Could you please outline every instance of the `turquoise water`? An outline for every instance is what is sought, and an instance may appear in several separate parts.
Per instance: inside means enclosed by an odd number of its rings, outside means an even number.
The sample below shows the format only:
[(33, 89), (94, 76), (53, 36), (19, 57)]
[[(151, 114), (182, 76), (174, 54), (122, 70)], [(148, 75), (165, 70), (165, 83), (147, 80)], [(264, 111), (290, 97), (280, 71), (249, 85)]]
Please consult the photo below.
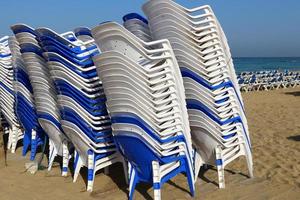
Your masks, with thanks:
[(240, 58), (233, 58), (234, 63), (237, 74), (239, 72), (248, 71), (252, 71), (273, 70), (285, 70), (285, 69), (293, 71), (300, 71), (300, 57), (288, 58), (278, 58), (280, 57), (272, 58), (255, 58), (253, 57), (249, 58), (244, 57)]

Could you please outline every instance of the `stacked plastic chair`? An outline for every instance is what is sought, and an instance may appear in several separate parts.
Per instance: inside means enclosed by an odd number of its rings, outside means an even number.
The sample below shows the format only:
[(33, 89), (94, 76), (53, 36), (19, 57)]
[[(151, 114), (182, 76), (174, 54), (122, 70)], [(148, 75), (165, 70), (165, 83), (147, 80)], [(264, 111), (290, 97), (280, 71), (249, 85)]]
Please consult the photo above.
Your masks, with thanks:
[(74, 182), (75, 182), (82, 166), (88, 167), (88, 179), (87, 190), (92, 192), (94, 179), (96, 171), (107, 167), (117, 162), (123, 162), (127, 174), (127, 165), (121, 155), (117, 150), (112, 136), (111, 123), (105, 105), (106, 98), (103, 92), (103, 89), (92, 60), (92, 55), (99, 53), (94, 41), (90, 36), (90, 31), (86, 28), (78, 28), (73, 32), (69, 32), (61, 35), (47, 28), (36, 29), (41, 46), (45, 52), (43, 54), (47, 61), (47, 65), (50, 71), (51, 78), (58, 93), (57, 101), (61, 115), (61, 120), (62, 128), (75, 147)]
[(148, 42), (152, 41), (152, 39), (148, 25), (148, 21), (142, 16), (136, 13), (129, 13), (123, 17), (123, 26), (137, 37), (146, 42)]
[(23, 60), (21, 54), (19, 44), (15, 37), (9, 37), (9, 45), (11, 52), (12, 56), (12, 60), (14, 71), (14, 76), (15, 80), (13, 83), (15, 94), (16, 103), (15, 104), (15, 110), (21, 125), (24, 130), (23, 147), (23, 156), (25, 156), (30, 147), (31, 152), (30, 155), (30, 161), (35, 159), (37, 149), (39, 146), (44, 144), (46, 138), (43, 130), (38, 121), (33, 94), (33, 92), (29, 77)]
[(4, 132), (9, 135), (7, 147), (13, 153), (15, 152), (18, 141), (23, 138), (23, 132), (21, 131), (19, 122), (15, 113), (15, 100), (13, 84), (14, 77), (12, 63), (12, 58), (10, 50), (8, 44), (8, 35), (0, 39), (0, 98), (0, 106), (1, 112), (3, 116), (3, 120), (2, 127), (4, 128)]
[(68, 141), (63, 133), (60, 122), (60, 115), (58, 107), (56, 101), (57, 96), (55, 88), (53, 83), (50, 77), (50, 73), (47, 67), (46, 60), (43, 58), (42, 53), (43, 52), (37, 41), (37, 36), (34, 29), (24, 24), (17, 24), (11, 27), (19, 44), (26, 69), (28, 73), (30, 81), (33, 91), (33, 95), (35, 102), (35, 106), (39, 123), (49, 138), (49, 160), (48, 170), (51, 170), (52, 165), (56, 156), (62, 156), (63, 160), (62, 175), (65, 176), (67, 175), (69, 158)]
[(92, 30), (92, 34), (98, 46), (103, 53), (93, 57), (98, 73), (102, 82), (107, 100), (107, 108), (111, 117), (112, 123), (113, 135), (117, 145), (124, 157), (128, 160), (130, 167), (129, 199), (132, 199), (136, 184), (140, 182), (145, 182), (153, 184), (154, 192), (154, 197), (156, 200), (161, 198), (160, 189), (164, 183), (181, 172), (186, 172), (191, 193), (194, 194), (194, 178), (192, 156), (192, 146), (182, 78), (174, 55), (169, 42), (166, 40), (161, 40), (147, 43), (143, 41), (118, 24), (113, 22), (108, 22), (99, 25)]
[(285, 72), (280, 72), (277, 70), (274, 70), (270, 71), (265, 71), (245, 72), (239, 73), (237, 77), (238, 78), (238, 82), (241, 91), (245, 91), (246, 92), (250, 91), (269, 90), (282, 88), (293, 87), (293, 88), (297, 86), (299, 82), (297, 79), (299, 79), (299, 72), (290, 72), (287, 70), (283, 71)]
[(237, 81), (227, 41), (222, 29), (213, 12), (209, 6), (204, 6), (191, 9), (187, 9), (170, 0), (157, 0), (153, 1), (148, 1), (143, 7), (144, 12), (148, 18), (151, 34), (154, 39), (160, 39), (165, 38), (169, 40), (171, 44), (179, 64), (184, 81), (189, 117), (194, 145), (198, 153), (195, 162), (196, 177), (201, 165), (204, 163), (217, 166), (219, 182), (219, 187), (225, 187), (224, 172), (224, 167), (229, 163), (241, 156), (246, 156), (249, 172), (251, 177), (253, 176), (251, 147), (247, 122), (244, 112), (244, 107)]

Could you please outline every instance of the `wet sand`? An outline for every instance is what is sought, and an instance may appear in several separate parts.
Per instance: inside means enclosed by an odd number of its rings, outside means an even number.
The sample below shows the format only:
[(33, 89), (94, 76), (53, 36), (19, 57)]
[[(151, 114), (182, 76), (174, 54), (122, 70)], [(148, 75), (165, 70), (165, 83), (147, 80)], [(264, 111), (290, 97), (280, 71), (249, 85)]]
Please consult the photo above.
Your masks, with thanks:
[[(193, 199), (214, 200), (285, 200), (283, 199), (295, 200), (300, 199), (300, 87), (292, 89), (284, 89), (272, 91), (256, 92), (252, 92), (243, 94), (251, 137), (253, 150), (255, 178), (251, 179), (247, 178), (247, 171), (244, 158), (235, 161), (226, 167), (226, 189), (218, 189), (216, 184), (217, 182), (217, 175), (215, 169), (209, 169), (202, 173), (196, 185), (196, 197)], [(59, 165), (56, 165), (50, 173), (46, 169), (39, 171), (34, 175), (26, 172), (24, 166), (29, 160), (28, 156), (24, 158), (21, 155), (21, 148), (19, 147), (16, 154), (8, 153), (8, 166), (4, 166), (2, 148), (0, 151), (0, 200), (55, 200), (59, 199), (64, 200), (87, 200), (91, 199), (112, 200), (123, 200), (127, 199), (127, 188), (123, 177), (123, 173), (120, 166), (115, 166), (110, 170), (111, 174), (107, 176), (101, 170), (96, 176), (94, 188), (94, 192), (91, 193), (85, 192), (86, 181), (80, 176), (76, 183), (72, 183), (71, 172), (67, 178), (61, 177)], [(163, 186), (162, 193), (162, 199), (171, 200), (175, 200), (192, 199), (188, 192), (188, 188), (185, 176), (179, 175)], [(148, 185), (140, 184), (137, 188), (135, 194), (135, 199), (152, 199), (153, 191)], [(87, 169), (80, 171), (85, 175)], [(45, 159), (43, 165), (47, 166)]]

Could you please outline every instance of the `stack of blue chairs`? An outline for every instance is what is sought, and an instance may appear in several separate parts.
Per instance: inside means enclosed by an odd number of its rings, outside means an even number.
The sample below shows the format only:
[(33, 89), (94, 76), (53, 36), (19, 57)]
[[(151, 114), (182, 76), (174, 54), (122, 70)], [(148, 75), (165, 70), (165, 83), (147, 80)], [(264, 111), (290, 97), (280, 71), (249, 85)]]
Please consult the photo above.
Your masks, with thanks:
[(21, 49), (21, 52), (32, 87), (33, 91), (33, 96), (35, 100), (35, 106), (39, 123), (49, 138), (49, 162), (48, 169), (50, 172), (55, 156), (62, 156), (63, 160), (62, 175), (66, 177), (67, 173), (69, 156), (68, 145), (68, 141), (63, 133), (60, 122), (60, 115), (56, 101), (57, 96), (55, 88), (53, 83), (50, 78), (50, 74), (46, 64), (46, 60), (44, 59), (42, 54), (42, 50), (38, 43), (36, 33), (34, 29), (24, 24), (17, 24), (10, 27), (13, 31)]
[(45, 139), (45, 135), (43, 130), (38, 121), (38, 117), (36, 111), (32, 88), (28, 74), (23, 60), (21, 54), (19, 45), (15, 37), (9, 37), (9, 47), (11, 51), (14, 70), (14, 76), (15, 80), (14, 82), (15, 100), (16, 98), (15, 108), (19, 121), (24, 130), (23, 147), (23, 156), (25, 156), (29, 148), (31, 149), (30, 160), (34, 160), (36, 155), (37, 148), (44, 143)]
[(159, 200), (161, 197), (160, 189), (164, 183), (181, 173), (186, 173), (187, 178), (192, 196), (194, 193), (194, 183), (193, 154), (192, 145), (182, 77), (170, 44), (167, 40), (162, 40), (150, 42), (145, 42), (134, 35), (122, 26), (113, 22), (108, 22), (95, 27), (92, 31), (93, 36), (97, 44), (103, 53), (99, 55), (94, 55), (94, 60), (107, 97), (107, 108), (110, 114), (112, 121), (113, 135), (117, 145), (123, 155), (129, 161), (130, 171), (129, 198), (132, 200), (136, 184), (142, 182), (146, 182), (152, 184), (154, 191), (154, 199)]
[(9, 134), (7, 147), (13, 153), (15, 152), (18, 140), (23, 139), (23, 133), (20, 129), (20, 125), (18, 121), (17, 117), (15, 113), (15, 99), (13, 85), (14, 76), (13, 75), (12, 56), (8, 44), (8, 35), (0, 39), (0, 97), (1, 95), (0, 102), (0, 111), (3, 115), (2, 117), (3, 121), (2, 126), (6, 134)]
[(53, 81), (58, 94), (57, 100), (61, 116), (61, 120), (62, 128), (75, 147), (74, 182), (77, 178), (81, 167), (84, 166), (88, 167), (88, 179), (87, 190), (92, 192), (94, 179), (96, 171), (107, 167), (116, 162), (123, 162), (127, 174), (126, 165), (122, 157), (116, 148), (112, 135), (111, 122), (107, 112), (105, 104), (106, 100), (101, 83), (92, 60), (93, 55), (100, 54), (91, 36), (89, 29), (85, 28), (78, 28), (73, 32), (68, 32), (62, 35), (46, 28), (39, 28), (35, 30), (37, 31), (39, 43), (43, 49), (43, 54), (47, 61), (47, 65), (50, 71), (51, 78)]

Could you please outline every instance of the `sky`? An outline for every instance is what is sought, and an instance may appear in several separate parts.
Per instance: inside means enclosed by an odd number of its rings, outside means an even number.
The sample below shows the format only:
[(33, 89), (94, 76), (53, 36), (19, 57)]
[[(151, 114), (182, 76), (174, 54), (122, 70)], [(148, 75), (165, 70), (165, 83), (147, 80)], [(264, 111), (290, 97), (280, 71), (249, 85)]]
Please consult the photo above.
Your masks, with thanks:
[[(189, 8), (207, 4), (212, 7), (222, 26), (228, 39), (231, 50), (234, 57), (300, 57), (300, 0), (177, 0), (175, 1)], [(116, 21), (121, 23), (123, 15), (130, 12), (135, 12), (143, 14), (141, 7), (147, 0), (7, 0), (1, 1), (0, 24), (0, 35), (11, 35), (10, 25), (17, 23), (25, 23), (33, 27), (48, 27), (58, 32), (65, 32), (80, 26), (94, 27), (99, 23), (105, 21)]]

